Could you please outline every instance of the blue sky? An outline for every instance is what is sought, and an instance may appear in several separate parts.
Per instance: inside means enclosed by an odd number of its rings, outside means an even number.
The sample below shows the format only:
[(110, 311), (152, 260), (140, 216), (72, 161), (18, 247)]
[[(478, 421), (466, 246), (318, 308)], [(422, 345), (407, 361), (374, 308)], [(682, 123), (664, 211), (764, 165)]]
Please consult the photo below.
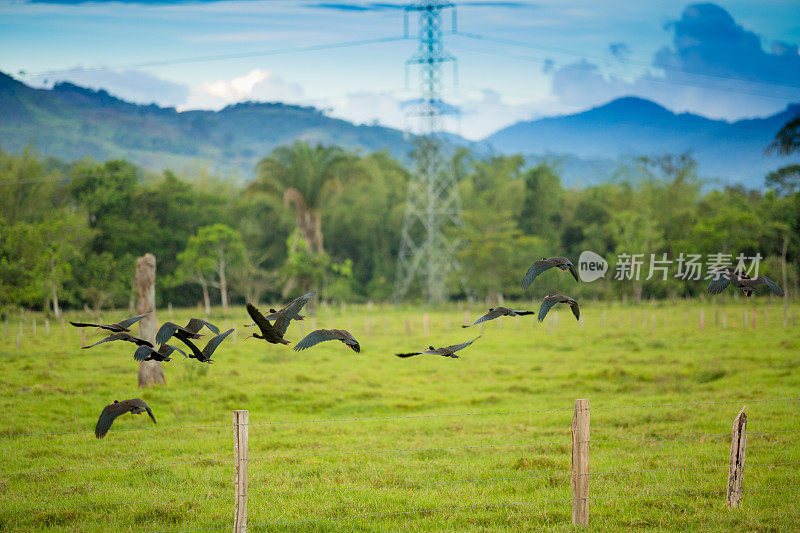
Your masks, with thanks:
[[(111, 92), (129, 100), (188, 108), (216, 109), (241, 100), (281, 101), (318, 106), (337, 116), (358, 122), (380, 122), (397, 128), (412, 125), (404, 118), (401, 103), (414, 97), (415, 76), (406, 90), (403, 64), (417, 46), (413, 39), (290, 53), (255, 54), (261, 52), (399, 36), (403, 33), (403, 2), (321, 1), (209, 1), (105, 2), (0, 0), (0, 69), (34, 86), (48, 86), (61, 78)], [(800, 10), (796, 1), (738, 1), (703, 4), (657, 0), (646, 2), (545, 0), (541, 1), (465, 1), (458, 4), (458, 30), (491, 38), (446, 35), (445, 47), (458, 58), (458, 85), (454, 85), (450, 69), (445, 69), (445, 97), (462, 108), (461, 123), (449, 123), (447, 127), (475, 140), (516, 121), (578, 111), (629, 93), (650, 98), (674, 110), (727, 119), (766, 115), (783, 109), (789, 101), (800, 102)], [(172, 60), (242, 56), (180, 63)]]

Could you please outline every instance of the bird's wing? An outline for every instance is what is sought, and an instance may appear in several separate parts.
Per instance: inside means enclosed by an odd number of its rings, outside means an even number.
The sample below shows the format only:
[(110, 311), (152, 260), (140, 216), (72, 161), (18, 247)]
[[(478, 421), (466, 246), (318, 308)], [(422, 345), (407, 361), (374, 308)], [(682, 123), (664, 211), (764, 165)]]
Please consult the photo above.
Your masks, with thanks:
[(766, 284), (772, 292), (779, 296), (784, 296), (784, 292), (782, 288), (775, 282), (769, 278), (765, 276), (757, 276), (754, 280), (754, 285), (759, 284)]
[(121, 321), (116, 324), (121, 327), (127, 329), (132, 325), (139, 321), (150, 312), (139, 315)]
[(549, 311), (558, 301), (554, 298), (547, 298), (543, 300), (539, 310), (538, 317), (538, 321), (543, 321)]
[(205, 326), (215, 334), (219, 334), (220, 332), (219, 328), (213, 324), (209, 322), (202, 319), (195, 318), (191, 318), (187, 324), (183, 329), (188, 331), (192, 333), (197, 333)]
[(418, 355), (419, 355), (423, 352), (416, 352), (414, 353), (397, 353), (395, 354), (397, 357), (404, 358), (412, 357)]
[(147, 346), (139, 346), (134, 353), (134, 359), (137, 361), (145, 361), (154, 350)]
[(247, 306), (247, 310), (249, 314), (254, 321), (256, 325), (261, 331), (263, 335), (273, 335), (277, 334), (273, 325), (269, 323), (265, 317), (252, 304), (248, 303)]
[(119, 340), (127, 340), (128, 335), (124, 333), (114, 333), (95, 343), (88, 346), (83, 347), (83, 349), (87, 349), (95, 346), (102, 343), (114, 341)]
[(580, 316), (580, 311), (579, 306), (577, 302), (573, 302), (575, 303), (570, 303), (570, 306), (573, 313), (576, 318), (576, 320), (579, 320)]
[(295, 318), (315, 293), (315, 290), (292, 301), (285, 307), (277, 312), (277, 317), (274, 326), (282, 337), (285, 333), (291, 320)]
[(203, 350), (203, 354), (209, 359), (221, 342), (229, 335), (235, 330), (232, 328), (220, 334), (209, 340), (204, 349)]
[(537, 276), (543, 272), (553, 267), (554, 265), (550, 260), (544, 259), (535, 262), (530, 266), (524, 277), (522, 281), (522, 285), (523, 289), (528, 288)]
[(468, 327), (487, 321), (497, 318), (503, 315), (502, 309), (495, 308), (479, 318), (468, 326), (463, 327)]
[(180, 349), (174, 346), (168, 344), (160, 345), (158, 352), (168, 358), (175, 350), (181, 354), (186, 358), (186, 354)]
[(731, 277), (728, 273), (719, 271), (721, 272), (716, 272), (714, 276), (711, 280), (708, 287), (708, 293), (713, 294), (720, 294), (730, 283)]
[(313, 331), (310, 333), (300, 341), (295, 344), (293, 350), (298, 351), (304, 350), (313, 346), (321, 342), (332, 340), (342, 340), (342, 336), (338, 330), (329, 330), (322, 329)]
[(180, 326), (172, 322), (165, 322), (159, 329), (156, 334), (156, 342), (159, 344), (163, 344), (167, 342), (180, 328)]
[(575, 278), (576, 282), (580, 282), (578, 272), (575, 266), (570, 262), (568, 262), (568, 268), (573, 277)]
[(456, 352), (470, 345), (480, 338), (480, 336), (470, 341), (459, 344), (446, 347), (445, 349), (452, 352)]
[(115, 419), (119, 416), (132, 410), (134, 408), (123, 402), (116, 402), (106, 406), (101, 413), (96, 425), (95, 432), (96, 438), (101, 438), (105, 436)]
[(81, 323), (69, 321), (70, 324), (76, 327), (99, 327), (102, 326), (98, 324), (86, 323)]
[(191, 351), (194, 357), (203, 360), (206, 358), (202, 351), (188, 338), (179, 338), (179, 340), (187, 346)]
[(157, 423), (154, 417), (153, 413), (151, 409), (144, 401), (139, 398), (134, 398), (136, 399), (128, 400), (125, 402), (140, 409), (144, 409), (152, 420), (155, 425)]

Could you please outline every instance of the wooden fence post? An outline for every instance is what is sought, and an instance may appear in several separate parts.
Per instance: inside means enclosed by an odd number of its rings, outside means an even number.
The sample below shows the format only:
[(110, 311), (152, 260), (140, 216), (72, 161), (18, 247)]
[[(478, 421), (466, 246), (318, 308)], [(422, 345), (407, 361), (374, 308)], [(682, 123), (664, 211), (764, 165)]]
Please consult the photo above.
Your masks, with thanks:
[(742, 492), (743, 472), (745, 460), (746, 442), (746, 430), (747, 418), (743, 407), (734, 421), (733, 426), (727, 489), (726, 502), (731, 508), (735, 508), (739, 506), (742, 498)]
[(430, 332), (430, 317), (428, 314), (424, 314), (426, 315), (423, 315), (423, 333), (424, 337), (428, 337)]
[(241, 533), (246, 531), (247, 524), (248, 456), (248, 428), (249, 410), (235, 410), (233, 414), (234, 452), (234, 467), (235, 507), (234, 525), (233, 529), (234, 533)]
[(705, 323), (704, 310), (700, 308), (698, 318), (698, 326), (700, 331), (703, 331)]
[[(154, 255), (148, 253), (137, 259), (134, 281), (137, 295), (137, 312), (140, 314), (149, 313), (138, 322), (139, 330), (139, 337), (150, 342), (155, 345), (155, 337), (158, 327), (156, 314), (155, 297), (156, 259)], [(144, 361), (139, 363), (138, 376), (138, 386), (143, 387), (166, 383), (161, 363), (157, 361)]]
[(573, 498), (572, 507), (572, 524), (578, 526), (588, 526), (589, 518), (589, 468), (590, 438), (590, 403), (588, 399), (576, 399), (572, 424), (572, 473), (571, 477)]

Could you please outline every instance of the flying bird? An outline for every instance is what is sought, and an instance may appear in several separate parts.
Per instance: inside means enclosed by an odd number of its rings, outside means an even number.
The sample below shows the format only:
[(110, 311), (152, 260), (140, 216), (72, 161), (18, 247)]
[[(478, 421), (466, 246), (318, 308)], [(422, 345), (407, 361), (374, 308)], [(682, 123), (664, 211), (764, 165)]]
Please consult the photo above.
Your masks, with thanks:
[[(306, 294), (293, 300), (283, 308), (277, 311), (273, 308), (269, 308), (269, 314), (265, 315), (265, 319), (271, 322), (275, 322), (279, 317), (281, 313), (286, 313), (288, 308), (296, 303), (296, 302), (301, 301), (303, 306), (312, 298), (316, 291), (311, 292)], [(305, 315), (295, 314), (290, 319), (298, 321), (304, 320)], [(252, 327), (256, 325), (254, 321), (253, 323), (244, 325), (244, 327)]]
[(258, 309), (250, 303), (247, 304), (247, 311), (258, 327), (261, 333), (254, 333), (250, 335), (245, 339), (252, 337), (265, 340), (270, 343), (275, 344), (291, 344), (283, 338), (283, 337), (292, 319), (296, 318), (301, 310), (316, 292), (312, 291), (292, 301), (285, 307), (275, 313), (276, 319), (272, 323), (258, 311)]
[(471, 324), (467, 325), (462, 325), (462, 329), (503, 316), (513, 316), (534, 314), (534, 311), (524, 311), (512, 309), (504, 307), (499, 307), (495, 308), (490, 308), (488, 313), (482, 316)]
[(776, 282), (765, 276), (761, 276), (751, 277), (740, 270), (729, 267), (725, 267), (713, 270), (714, 275), (709, 283), (708, 290), (709, 294), (719, 294), (727, 288), (729, 284), (734, 283), (743, 292), (745, 296), (750, 297), (760, 285), (765, 285), (775, 294), (779, 296), (784, 296), (784, 291)]
[(187, 330), (194, 333), (198, 333), (204, 327), (206, 327), (215, 334), (219, 334), (220, 330), (217, 326), (209, 322), (202, 319), (196, 318), (191, 318), (187, 324), (183, 329)]
[(580, 312), (578, 304), (574, 299), (560, 294), (550, 295), (544, 297), (538, 313), (538, 321), (542, 322), (549, 311), (556, 303), (567, 303), (571, 308), (572, 312), (576, 318), (576, 320), (579, 320)]
[(147, 346), (151, 348), (155, 348), (153, 344), (146, 340), (138, 338), (134, 336), (124, 332), (119, 332), (110, 335), (99, 341), (91, 345), (82, 347), (83, 349), (87, 349), (93, 347), (102, 343), (120, 340), (134, 343), (138, 346)]
[(113, 403), (106, 406), (101, 413), (96, 425), (95, 434), (98, 439), (103, 438), (106, 434), (116, 418), (126, 413), (139, 414), (146, 411), (155, 425), (156, 421), (150, 407), (142, 400), (137, 398), (122, 401), (120, 402), (116, 400)]
[(234, 331), (234, 329), (230, 329), (210, 339), (202, 351), (189, 339), (179, 339), (188, 347), (189, 347), (192, 353), (189, 355), (184, 354), (184, 357), (194, 358), (201, 362), (209, 363), (213, 363), (211, 356), (223, 340)]
[(162, 344), (158, 350), (146, 345), (141, 346), (134, 352), (134, 359), (141, 362), (146, 361), (157, 361), (162, 362), (171, 361), (170, 355), (176, 350), (187, 358), (186, 354), (178, 348), (167, 344)]
[(304, 350), (313, 346), (321, 342), (332, 340), (338, 340), (348, 346), (356, 353), (360, 353), (360, 346), (357, 340), (346, 330), (330, 329), (319, 329), (310, 333), (295, 345), (293, 350), (298, 351)]
[(439, 348), (438, 349), (430, 346), (425, 350), (419, 352), (409, 353), (399, 353), (395, 354), (397, 357), (406, 358), (422, 354), (440, 355), (441, 356), (453, 358), (460, 358), (454, 353), (465, 348), (477, 340), (480, 336), (468, 342), (455, 345)]
[(84, 323), (74, 322), (70, 321), (70, 324), (76, 327), (96, 327), (96, 329), (103, 329), (114, 332), (130, 332), (130, 326), (136, 323), (150, 312), (132, 317), (113, 324), (104, 324)]
[(538, 275), (551, 268), (558, 268), (563, 271), (569, 270), (576, 281), (579, 281), (578, 273), (575, 267), (571, 261), (565, 257), (552, 257), (550, 258), (542, 258), (542, 260), (537, 261), (532, 264), (527, 271), (522, 281), (522, 285), (523, 289), (527, 289)]
[(216, 333), (218, 333), (219, 329), (200, 319), (191, 319), (185, 328), (172, 322), (165, 322), (158, 330), (155, 337), (158, 344), (164, 344), (173, 336), (183, 341), (189, 339), (197, 339), (203, 336), (197, 332), (205, 325), (208, 324), (210, 329), (217, 329)]

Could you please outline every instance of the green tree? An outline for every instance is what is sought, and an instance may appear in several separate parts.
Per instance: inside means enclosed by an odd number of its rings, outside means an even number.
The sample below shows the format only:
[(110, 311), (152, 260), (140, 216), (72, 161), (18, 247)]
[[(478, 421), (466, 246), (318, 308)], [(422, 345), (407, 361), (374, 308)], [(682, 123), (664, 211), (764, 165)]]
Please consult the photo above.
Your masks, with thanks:
[(542, 164), (526, 171), (524, 175), (525, 185), (525, 203), (519, 218), (519, 226), (525, 233), (538, 236), (555, 248), (560, 244), (564, 215), (564, 199), (565, 195), (560, 178), (548, 165)]
[(184, 251), (178, 255), (180, 279), (195, 281), (202, 285), (207, 311), (210, 304), (208, 297), (208, 284), (219, 288), (223, 312), (227, 313), (229, 301), (228, 288), (228, 269), (238, 267), (246, 262), (246, 250), (240, 233), (229, 226), (220, 223), (200, 228), (196, 234), (190, 238)]
[(293, 207), (296, 219), (296, 225), (314, 253), (322, 253), (324, 249), (324, 240), (322, 228), (322, 209), (331, 190), (339, 185), (345, 169), (345, 164), (354, 160), (351, 156), (338, 148), (319, 145), (312, 147), (307, 143), (298, 141), (290, 146), (283, 146), (276, 149), (267, 157), (261, 160), (256, 167), (258, 178), (247, 187), (251, 191), (261, 191), (282, 198), (284, 205)]

